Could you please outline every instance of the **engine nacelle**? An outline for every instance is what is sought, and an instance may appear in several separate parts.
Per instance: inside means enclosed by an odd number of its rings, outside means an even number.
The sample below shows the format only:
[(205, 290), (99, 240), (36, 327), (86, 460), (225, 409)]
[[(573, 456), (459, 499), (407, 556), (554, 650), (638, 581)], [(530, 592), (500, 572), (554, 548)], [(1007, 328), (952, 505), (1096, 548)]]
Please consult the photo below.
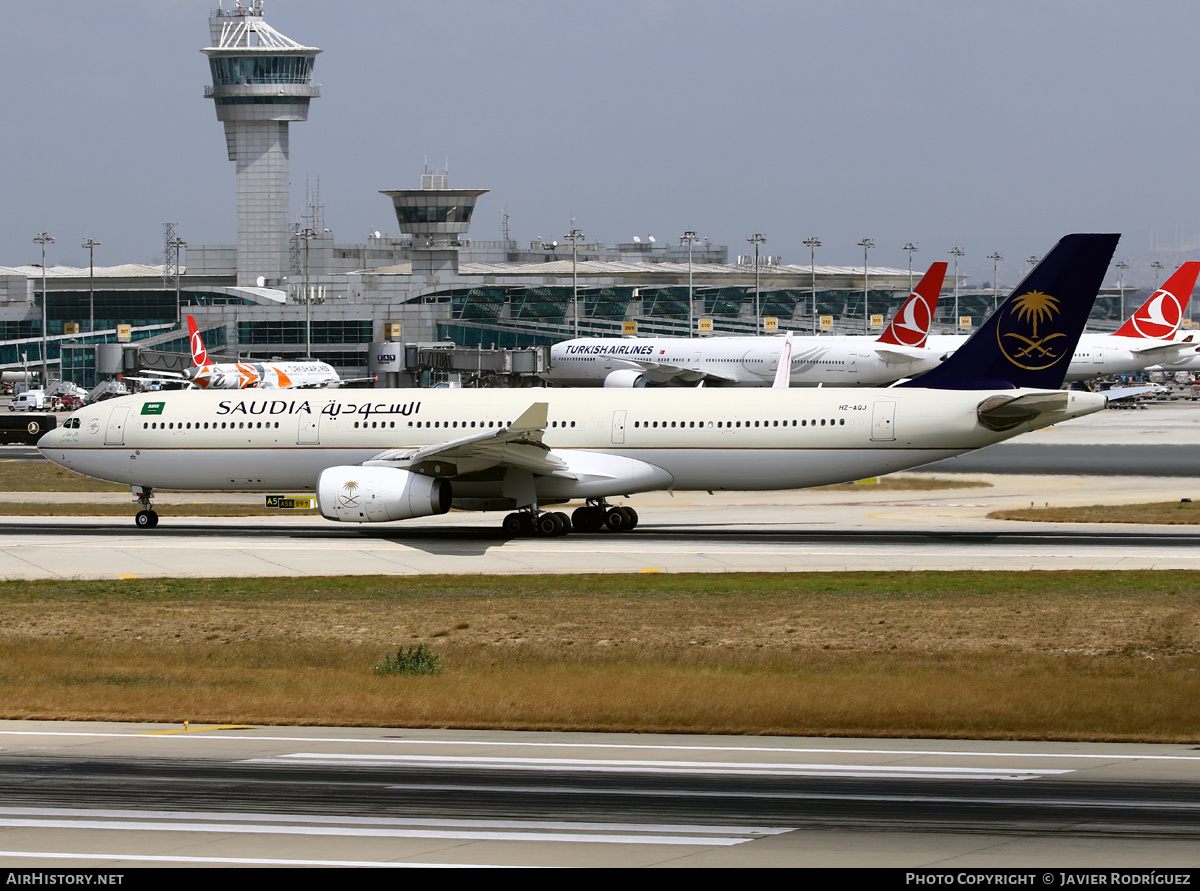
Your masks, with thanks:
[(451, 486), (447, 480), (415, 474), (403, 469), (365, 466), (335, 466), (322, 471), (317, 484), (317, 502), (322, 515), (329, 520), (361, 523), (394, 521), (446, 513), (451, 507)]
[(603, 386), (607, 388), (638, 388), (647, 386), (647, 376), (638, 369), (621, 369), (609, 373), (605, 378)]

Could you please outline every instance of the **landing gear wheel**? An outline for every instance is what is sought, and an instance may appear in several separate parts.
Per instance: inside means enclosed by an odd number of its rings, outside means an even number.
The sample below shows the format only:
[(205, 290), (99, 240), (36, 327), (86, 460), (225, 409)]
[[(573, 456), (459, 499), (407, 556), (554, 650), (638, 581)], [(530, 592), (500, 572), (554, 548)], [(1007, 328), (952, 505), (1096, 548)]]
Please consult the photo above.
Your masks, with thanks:
[(557, 514), (547, 512), (539, 515), (534, 522), (534, 527), (536, 534), (542, 537), (555, 537), (563, 534), (563, 522)]
[(626, 527), (626, 531), (629, 531), (635, 528), (638, 524), (639, 518), (636, 510), (630, 507), (621, 507), (620, 509), (625, 513), (629, 521)]
[(614, 507), (609, 509), (605, 515), (605, 524), (612, 532), (622, 532), (627, 530), (630, 521), (623, 507)]
[(524, 532), (521, 514), (515, 513), (510, 513), (504, 519), (502, 523), (502, 528), (505, 533), (512, 536), (519, 536)]
[(564, 512), (555, 512), (554, 516), (560, 521), (560, 530), (557, 534), (561, 536), (565, 536), (573, 531), (573, 526), (570, 517)]
[(140, 529), (148, 529), (155, 528), (158, 524), (158, 516), (156, 512), (152, 510), (140, 510), (135, 517), (135, 524)]
[(603, 528), (605, 520), (603, 508), (587, 505), (576, 509), (572, 515), (572, 524), (575, 531), (587, 533), (599, 532)]

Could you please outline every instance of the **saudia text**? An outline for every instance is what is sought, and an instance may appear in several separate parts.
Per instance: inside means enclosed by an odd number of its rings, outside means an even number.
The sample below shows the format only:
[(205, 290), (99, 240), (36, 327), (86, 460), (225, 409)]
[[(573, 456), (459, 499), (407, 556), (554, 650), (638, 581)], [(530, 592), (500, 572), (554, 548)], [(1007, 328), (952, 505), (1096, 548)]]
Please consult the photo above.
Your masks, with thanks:
[(254, 415), (309, 414), (318, 413), (334, 418), (344, 415), (367, 417), (381, 415), (393, 415), (410, 416), (418, 414), (421, 406), (419, 401), (398, 404), (380, 403), (331, 402), (313, 407), (309, 400), (252, 400), (224, 400), (218, 403), (217, 415)]

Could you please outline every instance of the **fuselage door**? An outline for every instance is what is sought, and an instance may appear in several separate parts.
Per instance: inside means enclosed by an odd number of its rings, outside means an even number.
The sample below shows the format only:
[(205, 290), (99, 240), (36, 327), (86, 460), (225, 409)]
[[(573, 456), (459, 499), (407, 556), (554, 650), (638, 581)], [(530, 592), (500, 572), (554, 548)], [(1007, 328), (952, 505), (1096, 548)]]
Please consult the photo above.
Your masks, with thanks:
[(613, 444), (624, 444), (625, 440), (625, 430), (627, 411), (623, 410), (618, 410), (613, 413), (611, 436), (611, 440)]
[(850, 373), (857, 373), (858, 369), (857, 363), (858, 357), (858, 353), (850, 352), (847, 359), (847, 371)]
[(878, 401), (873, 404), (873, 419), (871, 439), (875, 441), (891, 441), (895, 439), (894, 425), (895, 407), (896, 403), (892, 401)]
[(1092, 352), (1092, 360), (1094, 365), (1103, 365), (1104, 361), (1103, 348), (1099, 346), (1094, 346)]
[(105, 445), (124, 445), (124, 431), (129, 411), (129, 406), (118, 406), (113, 409), (109, 417), (105, 438)]
[(301, 413), (299, 416), (298, 439), (298, 444), (319, 444), (319, 424), (320, 412), (315, 413)]

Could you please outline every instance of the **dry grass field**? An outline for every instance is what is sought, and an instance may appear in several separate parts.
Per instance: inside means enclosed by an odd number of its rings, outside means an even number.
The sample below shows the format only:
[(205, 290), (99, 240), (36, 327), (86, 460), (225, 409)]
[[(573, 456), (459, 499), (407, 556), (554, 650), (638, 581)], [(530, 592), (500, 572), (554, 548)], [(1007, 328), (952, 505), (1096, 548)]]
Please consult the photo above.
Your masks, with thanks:
[(1048, 522), (1117, 523), (1175, 525), (1200, 523), (1200, 506), (1191, 501), (1164, 502), (1122, 505), (1096, 505), (1077, 507), (1062, 507), (1036, 508), (996, 511), (988, 514), (989, 518), (997, 519)]
[[(1200, 576), (1184, 572), (969, 573), (593, 576), (156, 580), (0, 584), (0, 717), (679, 732), (1200, 742)], [(439, 655), (447, 671), (428, 677), (378, 676), (369, 670), (389, 652), (423, 642)]]

